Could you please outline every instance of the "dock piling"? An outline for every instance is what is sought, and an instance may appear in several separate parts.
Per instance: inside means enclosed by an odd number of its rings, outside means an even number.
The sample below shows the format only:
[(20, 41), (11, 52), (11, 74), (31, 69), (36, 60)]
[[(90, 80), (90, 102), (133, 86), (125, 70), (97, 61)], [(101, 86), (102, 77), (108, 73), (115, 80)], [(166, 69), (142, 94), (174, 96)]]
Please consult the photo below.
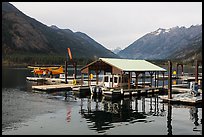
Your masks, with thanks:
[(198, 60), (196, 60), (195, 63), (195, 82), (198, 82)]
[(172, 62), (170, 61), (168, 61), (168, 72), (169, 70), (168, 79), (168, 99), (172, 99)]

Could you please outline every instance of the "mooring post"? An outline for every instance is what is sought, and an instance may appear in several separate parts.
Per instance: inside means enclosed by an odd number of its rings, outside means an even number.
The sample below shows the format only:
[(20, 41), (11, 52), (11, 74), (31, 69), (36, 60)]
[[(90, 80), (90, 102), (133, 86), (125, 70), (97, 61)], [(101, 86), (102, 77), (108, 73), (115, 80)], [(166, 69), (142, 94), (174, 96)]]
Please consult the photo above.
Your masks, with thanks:
[(199, 83), (198, 82), (198, 60), (196, 60), (195, 63), (195, 82)]
[(168, 72), (169, 70), (168, 79), (168, 99), (172, 99), (172, 62), (170, 61), (168, 61)]
[(65, 83), (67, 84), (68, 83), (67, 80), (67, 61), (65, 61)]

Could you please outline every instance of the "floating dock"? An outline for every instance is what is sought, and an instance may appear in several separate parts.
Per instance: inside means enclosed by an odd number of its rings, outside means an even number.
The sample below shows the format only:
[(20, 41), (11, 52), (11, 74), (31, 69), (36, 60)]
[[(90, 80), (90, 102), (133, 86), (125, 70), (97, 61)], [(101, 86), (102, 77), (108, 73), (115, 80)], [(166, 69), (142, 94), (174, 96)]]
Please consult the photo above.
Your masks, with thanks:
[[(195, 76), (180, 76), (179, 78), (184, 81), (195, 81)], [(199, 75), (198, 80), (202, 80), (202, 77), (200, 76)]]
[(44, 85), (32, 86), (32, 89), (35, 90), (47, 91), (56, 90), (70, 90), (76, 85), (70, 84), (59, 84), (55, 85)]
[(105, 96), (113, 96), (111, 97), (118, 96), (132, 96), (141, 94), (145, 94), (156, 93), (163, 90), (164, 91), (166, 90), (162, 87), (146, 87), (146, 88), (130, 89), (111, 89), (103, 91), (102, 95), (103, 94)]
[(168, 95), (163, 95), (158, 97), (164, 101), (162, 102), (168, 102), (170, 101), (172, 103), (180, 103), (184, 104), (193, 105), (197, 104), (202, 103), (202, 95), (197, 96), (195, 97), (189, 93), (185, 93), (181, 94), (174, 94), (172, 95), (172, 99), (170, 99), (169, 100)]

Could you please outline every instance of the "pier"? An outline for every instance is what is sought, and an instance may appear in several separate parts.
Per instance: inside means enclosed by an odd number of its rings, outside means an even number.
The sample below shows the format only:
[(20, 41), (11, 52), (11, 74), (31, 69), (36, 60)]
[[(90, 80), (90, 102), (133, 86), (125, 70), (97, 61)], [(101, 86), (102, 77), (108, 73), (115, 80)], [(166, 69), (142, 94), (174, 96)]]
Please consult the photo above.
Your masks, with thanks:
[(169, 102), (170, 100), (170, 103), (177, 103), (191, 105), (195, 105), (201, 103), (202, 103), (202, 95), (195, 97), (188, 93), (185, 93), (181, 94), (174, 94), (172, 95), (172, 99), (170, 99), (169, 100), (168, 95), (159, 96), (159, 98), (163, 100), (163, 102)]
[[(114, 98), (129, 97), (144, 94), (153, 94), (155, 93), (164, 95), (160, 97), (163, 101), (179, 102), (183, 102), (193, 104), (197, 103), (202, 101), (202, 97), (196, 98), (196, 99), (191, 95), (192, 89), (189, 88), (189, 82), (198, 80), (198, 83), (202, 83), (202, 77), (198, 77), (198, 71), (196, 70), (196, 77), (188, 76), (184, 76), (182, 67), (182, 76), (178, 76), (178, 72), (176, 76), (172, 76), (172, 64), (170, 60), (168, 63), (168, 76), (164, 75), (167, 70), (153, 64), (144, 60), (137, 60), (117, 59), (103, 58), (99, 58), (99, 59), (87, 65), (81, 69), (81, 75), (79, 79), (76, 74), (76, 70), (71, 80), (67, 73), (67, 66), (65, 69), (65, 74), (64, 78), (48, 78), (40, 77), (42, 78), (34, 77), (27, 77), (26, 80), (32, 81), (43, 82), (43, 85), (32, 86), (32, 90), (37, 90), (49, 92), (54, 91), (73, 91), (78, 94), (89, 95), (93, 94), (106, 96)], [(180, 84), (172, 85), (172, 79), (176, 78), (181, 79), (184, 83)], [(168, 78), (168, 85), (164, 85), (164, 80)], [(202, 89), (199, 89), (199, 92), (202, 96)], [(184, 94), (190, 95), (185, 97), (181, 96)], [(74, 71), (76, 68), (76, 64), (72, 66), (74, 66)], [(99, 76), (103, 76), (101, 81)], [(159, 85), (159, 80), (163, 83)], [(45, 82), (48, 82), (49, 84), (44, 85)], [(150, 81), (146, 81), (147, 78)], [(64, 63), (67, 65), (67, 62)], [(158, 74), (161, 73), (162, 75)]]
[(72, 84), (59, 84), (55, 85), (44, 85), (32, 86), (32, 89), (35, 90), (47, 91), (56, 90), (56, 91), (63, 90), (70, 90), (75, 86)]

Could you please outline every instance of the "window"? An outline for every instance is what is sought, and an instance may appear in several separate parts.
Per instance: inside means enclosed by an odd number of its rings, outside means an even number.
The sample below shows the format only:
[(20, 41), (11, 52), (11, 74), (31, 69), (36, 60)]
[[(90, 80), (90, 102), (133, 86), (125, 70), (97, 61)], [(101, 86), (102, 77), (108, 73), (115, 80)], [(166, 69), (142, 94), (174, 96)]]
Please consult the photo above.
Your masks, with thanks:
[(108, 76), (106, 76), (104, 80), (104, 82), (108, 82)]
[(117, 83), (117, 77), (114, 77), (114, 83)]
[(121, 77), (119, 77), (119, 83), (121, 83)]

